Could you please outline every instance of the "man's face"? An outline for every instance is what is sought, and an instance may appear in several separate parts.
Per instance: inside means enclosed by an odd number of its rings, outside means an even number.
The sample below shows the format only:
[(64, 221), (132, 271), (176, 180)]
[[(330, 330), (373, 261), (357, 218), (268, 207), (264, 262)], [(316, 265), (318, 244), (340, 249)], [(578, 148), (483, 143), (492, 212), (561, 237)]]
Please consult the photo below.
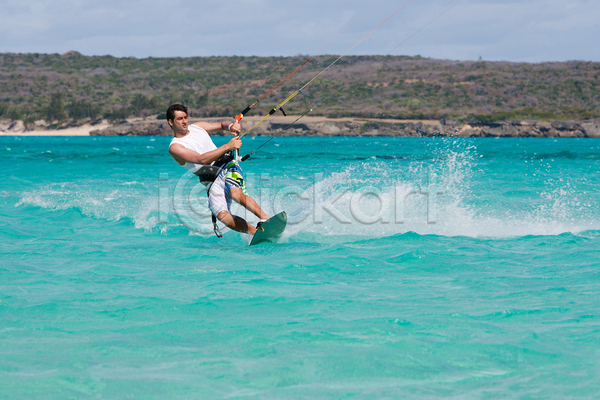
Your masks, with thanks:
[(174, 113), (175, 115), (173, 120), (172, 121), (173, 124), (172, 127), (175, 133), (187, 133), (188, 127), (188, 116), (185, 112), (181, 111), (175, 111)]

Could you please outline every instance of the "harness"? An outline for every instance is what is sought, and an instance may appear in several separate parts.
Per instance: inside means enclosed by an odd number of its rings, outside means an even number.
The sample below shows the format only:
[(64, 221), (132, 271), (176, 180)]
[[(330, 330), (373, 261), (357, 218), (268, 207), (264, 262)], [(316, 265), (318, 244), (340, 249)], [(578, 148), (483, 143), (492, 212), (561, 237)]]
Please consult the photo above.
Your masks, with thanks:
[(222, 169), (230, 162), (234, 159), (234, 156), (230, 154), (224, 154), (216, 160), (209, 164), (203, 166), (198, 170), (194, 174), (198, 176), (201, 183), (206, 186), (210, 186), (216, 179), (219, 175)]

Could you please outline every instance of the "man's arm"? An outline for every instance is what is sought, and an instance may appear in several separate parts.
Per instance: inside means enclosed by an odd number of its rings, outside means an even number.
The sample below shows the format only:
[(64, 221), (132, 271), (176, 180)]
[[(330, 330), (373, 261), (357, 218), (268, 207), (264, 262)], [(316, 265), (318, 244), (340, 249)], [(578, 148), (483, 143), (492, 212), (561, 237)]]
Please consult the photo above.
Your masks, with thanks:
[(207, 165), (214, 161), (227, 152), (241, 148), (242, 141), (238, 137), (234, 137), (227, 143), (214, 150), (201, 154), (186, 148), (180, 144), (174, 144), (169, 147), (169, 154), (181, 165), (187, 162), (198, 164)]
[(237, 122), (232, 123), (228, 121), (214, 122), (199, 121), (192, 124), (198, 126), (210, 133), (220, 130), (229, 130), (233, 133), (241, 133), (241, 125)]

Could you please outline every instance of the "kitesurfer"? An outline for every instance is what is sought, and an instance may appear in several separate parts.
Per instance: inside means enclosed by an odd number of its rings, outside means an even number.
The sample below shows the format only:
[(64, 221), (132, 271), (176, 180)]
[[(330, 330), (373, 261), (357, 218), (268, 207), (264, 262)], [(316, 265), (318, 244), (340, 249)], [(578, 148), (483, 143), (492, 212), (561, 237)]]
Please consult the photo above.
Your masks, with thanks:
[(242, 142), (238, 136), (234, 137), (227, 143), (219, 147), (214, 144), (208, 133), (220, 130), (227, 130), (237, 135), (242, 131), (239, 122), (224, 121), (220, 122), (198, 122), (188, 125), (188, 108), (181, 104), (172, 104), (166, 112), (166, 119), (175, 134), (169, 146), (169, 153), (175, 161), (199, 177), (201, 182), (207, 186), (209, 207), (213, 215), (213, 222), (217, 236), (221, 237), (216, 224), (216, 218), (232, 230), (253, 235), (256, 231), (255, 227), (242, 218), (231, 214), (230, 207), (232, 199), (257, 216), (262, 221), (270, 218), (258, 205), (254, 199), (247, 195), (243, 171), (230, 153), (241, 148)]

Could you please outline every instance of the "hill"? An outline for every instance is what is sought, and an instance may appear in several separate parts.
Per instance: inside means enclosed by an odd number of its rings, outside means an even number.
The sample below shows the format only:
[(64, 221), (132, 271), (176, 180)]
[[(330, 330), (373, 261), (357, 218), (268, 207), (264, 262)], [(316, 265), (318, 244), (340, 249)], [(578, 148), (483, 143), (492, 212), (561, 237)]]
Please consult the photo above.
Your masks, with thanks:
[[(463, 123), (488, 124), (500, 121), (524, 120), (543, 121), (583, 121), (600, 117), (600, 63), (574, 61), (531, 64), (525, 63), (439, 60), (404, 56), (351, 56), (342, 59), (292, 101), (286, 109), (288, 113), (299, 114), (313, 107), (312, 115), (334, 118), (351, 117), (368, 117), (384, 119), (453, 120)], [(62, 54), (0, 54), (0, 118), (23, 121), (26, 126), (32, 126), (36, 120), (44, 120), (49, 127), (58, 128), (103, 119), (116, 123), (131, 117), (141, 117), (161, 113), (173, 102), (182, 102), (191, 108), (194, 117), (232, 116), (253, 102), (303, 62), (308, 57), (205, 57), (183, 58), (117, 58), (110, 56), (84, 56), (76, 52)], [(318, 56), (251, 110), (250, 115), (262, 115), (335, 60), (336, 56)]]

